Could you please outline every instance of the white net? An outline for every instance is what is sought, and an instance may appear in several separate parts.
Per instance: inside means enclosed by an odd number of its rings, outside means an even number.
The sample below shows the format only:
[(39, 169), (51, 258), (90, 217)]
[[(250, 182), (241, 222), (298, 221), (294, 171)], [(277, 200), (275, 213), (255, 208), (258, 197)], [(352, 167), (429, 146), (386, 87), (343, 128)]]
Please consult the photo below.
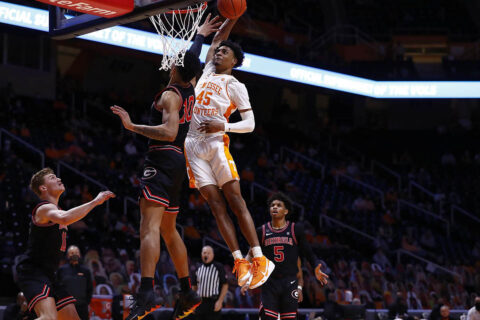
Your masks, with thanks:
[(161, 39), (163, 50), (163, 55), (160, 70), (169, 70), (172, 66), (174, 64), (178, 66), (183, 66), (184, 56), (199, 25), (202, 17), (207, 7), (206, 2), (195, 4), (180, 10), (174, 10), (152, 16), (150, 18)]

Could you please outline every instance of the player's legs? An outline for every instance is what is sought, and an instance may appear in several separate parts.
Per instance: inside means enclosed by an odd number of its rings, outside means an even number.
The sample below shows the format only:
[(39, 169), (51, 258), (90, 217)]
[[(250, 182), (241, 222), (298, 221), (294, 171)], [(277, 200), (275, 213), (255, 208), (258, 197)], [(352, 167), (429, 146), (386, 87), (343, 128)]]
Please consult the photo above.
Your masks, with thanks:
[(288, 320), (297, 319), (298, 303), (298, 290), (297, 288), (298, 284), (296, 276), (295, 277), (285, 278), (277, 280), (282, 288), (280, 295), (280, 320)]
[(162, 219), (165, 209), (163, 205), (150, 201), (149, 201), (142, 197), (140, 201), (141, 220), (140, 225), (140, 239), (141, 243), (140, 248), (140, 257), (141, 277), (154, 278), (155, 270), (160, 254), (160, 230)]
[(55, 301), (53, 297), (48, 297), (39, 301), (35, 304), (34, 309), (35, 312), (38, 317), (37, 320), (57, 320), (58, 316)]
[(72, 303), (73, 304), (69, 304), (58, 311), (58, 320), (80, 320), (80, 318), (77, 312), (74, 304)]
[[(165, 208), (166, 207), (155, 201), (150, 201), (141, 196), (140, 201), (141, 222), (140, 220), (140, 257), (141, 281), (139, 290), (131, 307), (130, 312), (126, 319), (129, 320), (136, 320), (141, 319), (161, 306), (157, 305), (153, 287), (154, 277), (156, 266), (160, 253), (160, 228)], [(144, 193), (144, 196), (152, 197), (154, 195)]]
[(176, 228), (176, 214), (164, 214), (161, 224), (161, 235), (165, 242), (168, 251), (175, 267), (175, 269), (179, 278), (189, 277), (188, 259), (186, 247), (181, 237)]
[(254, 224), (249, 211), (241, 194), (238, 173), (232, 157), (228, 149), (228, 139), (224, 139), (222, 144), (217, 142), (216, 149), (216, 156), (212, 159), (212, 163), (218, 184), (222, 186), (223, 192), (228, 202), (230, 207), (236, 216), (242, 233), (250, 244), (253, 257), (251, 271), (253, 275), (250, 284), (251, 289), (261, 286), (268, 278), (275, 268), (274, 264), (263, 255), (256, 232)]
[(176, 220), (177, 214), (166, 213), (162, 219), (161, 228), (162, 237), (166, 243), (167, 249), (173, 262), (180, 282), (181, 288), (179, 298), (176, 300), (173, 318), (184, 317), (194, 312), (201, 302), (201, 299), (196, 292), (192, 290), (189, 276), (188, 259), (186, 247), (181, 237), (176, 228)]
[(220, 232), (232, 253), (234, 259), (235, 265), (233, 270), (236, 274), (239, 286), (245, 285), (251, 278), (251, 267), (250, 262), (243, 258), (243, 256), (240, 251), (235, 229), (233, 222), (227, 213), (225, 201), (219, 189), (216, 185), (206, 185), (199, 189), (201, 194), (207, 201), (216, 220)]
[(199, 190), (202, 196), (205, 198), (209, 205), (215, 218), (220, 232), (232, 253), (239, 250), (239, 246), (238, 241), (236, 235), (236, 231), (233, 222), (227, 212), (226, 205), (225, 201), (221, 193), (219, 188), (215, 185), (207, 185), (200, 188)]
[[(185, 155), (187, 166), (187, 171), (189, 178), (191, 187), (197, 187), (202, 195), (207, 201), (216, 220), (220, 232), (232, 253), (235, 263), (234, 272), (237, 272), (238, 285), (243, 286), (251, 278), (250, 263), (244, 259), (239, 247), (234, 225), (227, 212), (225, 201), (218, 187), (219, 183), (218, 176), (222, 174), (223, 167), (216, 166), (216, 156), (219, 148), (223, 148), (222, 137), (216, 137), (211, 140), (205, 141), (201, 141), (187, 138), (185, 142)], [(223, 165), (228, 167), (228, 163)], [(211, 159), (213, 154), (213, 160)]]
[(270, 279), (270, 281), (262, 287), (261, 294), (261, 306), (259, 315), (261, 320), (274, 320), (278, 319), (280, 307), (279, 302), (280, 304), (278, 297), (280, 293), (280, 289), (277, 285), (275, 279)]
[(239, 180), (233, 180), (224, 184), (222, 187), (223, 192), (227, 200), (230, 207), (234, 213), (237, 218), (240, 228), (247, 241), (252, 248), (259, 246), (259, 241), (251, 215), (241, 194)]

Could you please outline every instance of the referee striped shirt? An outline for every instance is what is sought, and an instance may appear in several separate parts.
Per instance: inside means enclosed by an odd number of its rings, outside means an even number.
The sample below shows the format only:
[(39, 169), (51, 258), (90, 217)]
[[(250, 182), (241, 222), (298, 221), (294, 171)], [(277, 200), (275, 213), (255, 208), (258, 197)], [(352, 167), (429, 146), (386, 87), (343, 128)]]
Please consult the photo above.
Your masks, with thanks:
[(210, 298), (219, 295), (222, 286), (226, 281), (225, 272), (223, 267), (220, 263), (212, 262), (208, 264), (203, 263), (197, 270), (193, 279), (193, 284), (196, 284), (198, 287), (197, 292), (200, 297), (205, 298)]

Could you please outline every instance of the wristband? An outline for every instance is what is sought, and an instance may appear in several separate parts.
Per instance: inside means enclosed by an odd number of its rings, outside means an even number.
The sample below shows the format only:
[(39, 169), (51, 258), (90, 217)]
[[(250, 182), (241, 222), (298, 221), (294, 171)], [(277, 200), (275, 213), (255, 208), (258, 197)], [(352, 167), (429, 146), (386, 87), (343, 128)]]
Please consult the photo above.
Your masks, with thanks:
[(302, 286), (298, 285), (297, 288), (298, 290), (302, 290)]

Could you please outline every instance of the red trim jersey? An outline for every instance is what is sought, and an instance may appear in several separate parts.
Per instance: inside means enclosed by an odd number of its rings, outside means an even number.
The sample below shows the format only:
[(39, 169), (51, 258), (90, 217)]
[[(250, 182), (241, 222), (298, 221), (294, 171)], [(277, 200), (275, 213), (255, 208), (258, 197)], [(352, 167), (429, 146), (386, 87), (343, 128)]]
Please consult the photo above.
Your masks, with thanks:
[(259, 238), (263, 254), (275, 264), (275, 269), (271, 276), (276, 278), (292, 276), (296, 275), (298, 271), (297, 261), (299, 256), (308, 260), (313, 268), (318, 265), (318, 260), (307, 241), (305, 235), (303, 225), (288, 221), (282, 229), (274, 229), (270, 222), (257, 228), (257, 234)]
[(32, 212), (27, 249), (26, 254), (32, 263), (40, 268), (49, 275), (53, 275), (58, 268), (60, 261), (64, 255), (66, 250), (67, 226), (58, 224), (51, 222), (43, 224), (39, 224), (35, 222), (35, 215), (40, 207), (46, 204), (51, 204), (47, 201), (40, 201), (34, 208)]

